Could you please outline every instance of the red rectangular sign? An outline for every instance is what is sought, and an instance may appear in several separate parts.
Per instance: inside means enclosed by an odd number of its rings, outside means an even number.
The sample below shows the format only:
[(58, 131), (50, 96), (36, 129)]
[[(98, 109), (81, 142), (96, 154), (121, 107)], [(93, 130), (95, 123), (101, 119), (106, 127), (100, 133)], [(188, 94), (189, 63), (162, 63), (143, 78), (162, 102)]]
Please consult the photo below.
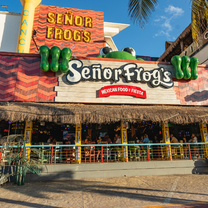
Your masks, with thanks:
[(134, 96), (134, 97), (146, 99), (146, 91), (145, 91), (140, 88), (135, 86), (123, 85), (109, 85), (111, 86), (106, 86), (99, 90), (99, 97), (108, 97), (114, 95), (123, 95)]

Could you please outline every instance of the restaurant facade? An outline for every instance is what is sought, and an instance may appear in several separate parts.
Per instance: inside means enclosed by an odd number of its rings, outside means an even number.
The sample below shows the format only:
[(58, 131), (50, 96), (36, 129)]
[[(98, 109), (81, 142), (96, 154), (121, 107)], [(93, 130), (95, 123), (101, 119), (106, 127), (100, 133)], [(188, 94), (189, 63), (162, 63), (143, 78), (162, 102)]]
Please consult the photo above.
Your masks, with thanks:
[[(24, 1), (17, 46), (17, 53), (0, 52), (0, 112), (2, 136), (9, 134), (24, 133), (27, 139), (27, 144), (45, 143), (50, 136), (61, 142), (73, 135), (75, 139), (75, 145), (80, 145), (87, 135), (94, 141), (98, 136), (104, 137), (108, 133), (112, 138), (117, 131), (121, 136), (122, 144), (127, 144), (135, 134), (141, 136), (147, 128), (153, 131), (152, 136), (156, 135), (162, 143), (170, 143), (170, 132), (180, 139), (184, 133), (189, 137), (191, 133), (196, 133), (202, 142), (208, 142), (207, 132), (208, 114), (208, 95), (207, 91), (208, 83), (208, 65), (197, 65), (197, 61), (193, 58), (186, 62), (186, 66), (181, 69), (182, 64), (180, 59), (176, 58), (172, 63), (147, 61), (136, 59), (136, 53), (133, 47), (124, 46), (123, 51), (113, 51), (105, 40), (104, 35), (104, 16), (102, 12), (43, 5), (38, 5), (41, 1)], [(207, 156), (207, 146), (204, 150)], [(184, 73), (191, 74), (185, 77)], [(128, 154), (128, 148), (125, 153)]]

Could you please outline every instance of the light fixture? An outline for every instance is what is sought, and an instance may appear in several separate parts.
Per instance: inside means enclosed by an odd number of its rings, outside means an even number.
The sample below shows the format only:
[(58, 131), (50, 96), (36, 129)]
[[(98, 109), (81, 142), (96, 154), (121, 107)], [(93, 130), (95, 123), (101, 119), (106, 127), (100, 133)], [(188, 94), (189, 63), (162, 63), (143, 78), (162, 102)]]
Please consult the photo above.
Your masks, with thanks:
[(37, 33), (35, 29), (34, 29), (32, 33), (32, 40), (33, 40), (37, 50), (39, 51), (39, 48), (34, 38), (35, 37)]

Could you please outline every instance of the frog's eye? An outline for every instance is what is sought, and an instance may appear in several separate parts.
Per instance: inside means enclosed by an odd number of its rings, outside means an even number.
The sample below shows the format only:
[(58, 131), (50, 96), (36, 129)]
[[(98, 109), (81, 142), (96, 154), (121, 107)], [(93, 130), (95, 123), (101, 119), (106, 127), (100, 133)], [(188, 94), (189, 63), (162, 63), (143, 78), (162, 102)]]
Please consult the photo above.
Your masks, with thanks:
[(133, 48), (129, 47), (126, 47), (121, 50), (129, 53), (133, 56), (135, 57), (136, 56), (136, 52)]
[(113, 49), (107, 46), (102, 48), (101, 47), (100, 54), (102, 56), (103, 56), (113, 51)]

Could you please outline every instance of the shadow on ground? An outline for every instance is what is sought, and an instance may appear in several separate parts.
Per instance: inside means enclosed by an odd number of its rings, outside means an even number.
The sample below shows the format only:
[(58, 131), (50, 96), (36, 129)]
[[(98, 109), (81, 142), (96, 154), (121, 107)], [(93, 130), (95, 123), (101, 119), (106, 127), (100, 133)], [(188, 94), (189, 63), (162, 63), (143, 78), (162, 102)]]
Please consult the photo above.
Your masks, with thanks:
[(192, 171), (192, 174), (208, 174), (208, 160), (196, 160), (194, 163), (194, 167)]
[[(63, 181), (43, 182), (37, 182), (27, 183), (23, 186), (17, 186), (10, 183), (9, 185), (3, 186), (1, 190), (8, 190), (29, 196), (30, 197), (41, 198), (47, 200), (51, 195), (56, 194), (60, 197), (65, 195), (65, 197), (72, 197), (73, 194), (81, 192), (95, 194), (99, 194), (104, 196), (124, 198), (162, 203), (164, 202), (168, 193), (170, 189), (156, 189), (136, 187), (128, 186), (116, 185), (112, 185), (105, 183), (106, 179), (96, 180), (67, 180)], [(193, 195), (190, 200), (183, 198), (172, 198), (171, 201), (172, 204), (190, 203), (195, 202), (202, 202), (200, 201), (195, 201), (194, 198), (195, 195), (208, 196), (208, 194), (198, 193), (188, 191), (186, 192), (182, 192), (175, 190), (177, 191), (173, 192), (181, 195), (184, 194)], [(57, 179), (63, 175), (73, 176), (73, 173), (69, 171), (65, 171), (60, 176), (60, 173), (56, 175), (53, 174), (53, 177)], [(1, 199), (0, 197), (0, 201), (12, 204), (17, 204), (17, 200)], [(24, 203), (28, 203), (27, 207), (34, 207), (38, 205), (26, 202)], [(163, 196), (158, 196), (157, 193), (160, 192), (164, 192)], [(47, 175), (43, 177), (48, 177)], [(22, 201), (18, 203), (23, 203)], [(182, 175), (181, 178), (182, 181)]]

